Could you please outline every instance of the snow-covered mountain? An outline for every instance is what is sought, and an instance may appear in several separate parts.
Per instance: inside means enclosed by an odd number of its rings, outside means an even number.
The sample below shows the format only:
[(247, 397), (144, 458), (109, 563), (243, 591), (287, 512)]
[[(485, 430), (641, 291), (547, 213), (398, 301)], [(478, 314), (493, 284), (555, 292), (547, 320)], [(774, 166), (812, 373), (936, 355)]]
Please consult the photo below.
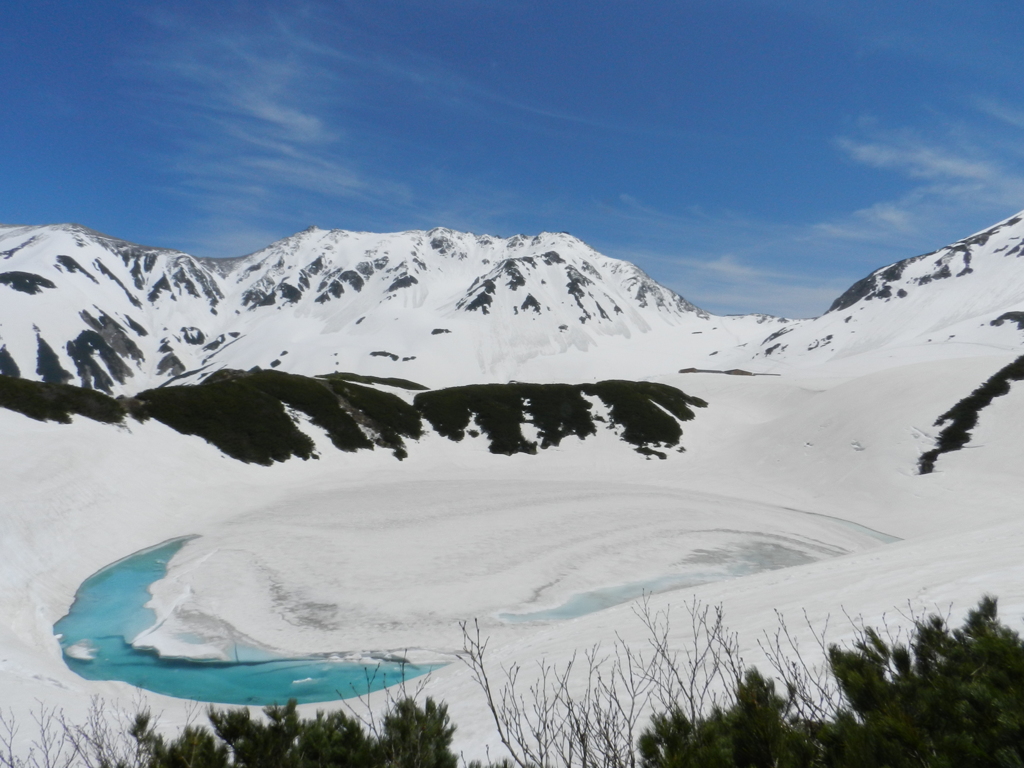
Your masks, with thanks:
[[(916, 256), (881, 268), (855, 283), (835, 300), (824, 316), (792, 322), (759, 340), (754, 356), (755, 360), (775, 363), (773, 371), (868, 355), (875, 366), (885, 358), (901, 358), (909, 348), (924, 348), (921, 353), (928, 359), (1021, 349), (1024, 337), (1024, 214), (1018, 214), (989, 228), (932, 253)], [(863, 369), (865, 360), (855, 363)]]
[(264, 367), (305, 374), (351, 371), (415, 379), (434, 386), (486, 381), (564, 379), (568, 370), (578, 379), (654, 376), (686, 368), (777, 372), (857, 359), (855, 366), (886, 367), (920, 346), (926, 358), (949, 356), (937, 346), (955, 345), (963, 356), (1020, 349), (1024, 318), (1024, 217), (1018, 215), (941, 250), (885, 266), (851, 286), (822, 317), (795, 321), (763, 315), (713, 316), (660, 285), (632, 264), (602, 255), (564, 232), (496, 239), (443, 229), (379, 234), (310, 228), (246, 257), (216, 260), (128, 243), (76, 225), (0, 228), (0, 373), (50, 381), (66, 381), (116, 394), (129, 394), (170, 381), (196, 382), (218, 369)]
[(137, 391), (192, 372), (191, 381), (222, 367), (248, 368), (256, 365), (306, 373), (351, 369), (407, 375), (425, 370), (432, 380), (440, 370), (463, 381), (512, 377), (527, 359), (572, 350), (587, 350), (606, 337), (628, 338), (668, 327), (706, 324), (710, 316), (628, 263), (603, 256), (567, 234), (551, 233), (502, 239), (438, 229), (390, 234), (373, 234), (311, 228), (243, 258), (213, 260), (132, 244), (74, 225), (0, 228), (0, 371), (48, 381), (65, 381), (117, 393)]

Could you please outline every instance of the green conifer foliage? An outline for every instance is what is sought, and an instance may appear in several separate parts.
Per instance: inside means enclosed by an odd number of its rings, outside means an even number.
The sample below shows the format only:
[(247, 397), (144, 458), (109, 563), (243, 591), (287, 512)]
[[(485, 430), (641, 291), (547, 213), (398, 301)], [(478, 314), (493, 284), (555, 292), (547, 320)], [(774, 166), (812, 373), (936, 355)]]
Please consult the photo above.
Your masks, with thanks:
[(679, 709), (654, 717), (651, 725), (641, 736), (638, 742), (642, 768), (812, 768), (818, 750), (803, 725), (790, 715), (791, 702), (776, 693), (773, 681), (765, 679), (756, 669), (750, 668), (736, 688), (734, 704), (727, 710), (716, 708), (705, 718), (693, 725)]
[(273, 706), (265, 708), (266, 723), (253, 719), (248, 709), (239, 709), (220, 711), (211, 708), (209, 718), (218, 738), (226, 744), (232, 753), (234, 765), (244, 768), (298, 768), (301, 764), (296, 744), (305, 726), (297, 714), (297, 704), (293, 698), (285, 707)]
[(716, 708), (696, 722), (691, 722), (677, 709), (656, 716), (637, 742), (643, 768), (870, 768), (1007, 768), (1024, 766), (1024, 644), (1018, 634), (998, 621), (996, 600), (987, 596), (970, 612), (963, 626), (952, 630), (942, 618), (933, 615), (919, 620), (905, 645), (890, 640), (868, 627), (852, 648), (829, 647), (828, 661), (844, 700), (835, 717), (825, 722), (805, 722), (791, 715), (792, 691), (785, 699), (755, 670), (749, 670), (734, 692), (734, 704), (727, 710)]
[(61, 423), (71, 423), (71, 415), (81, 415), (102, 423), (118, 423), (124, 420), (125, 410), (118, 401), (98, 391), (65, 384), (40, 382), (0, 375), (0, 407), (9, 409), (40, 421), (55, 421)]
[[(530, 710), (530, 727), (577, 740), (561, 742), (540, 761), (516, 753), (522, 720), (502, 719), (520, 709), (496, 710), (489, 693), (487, 702), (518, 768), (956, 768), (1024, 768), (1024, 644), (1019, 635), (998, 620), (996, 599), (985, 597), (960, 627), (952, 630), (941, 616), (921, 617), (904, 643), (865, 627), (852, 647), (829, 646), (826, 661), (841, 695), (826, 707), (808, 706), (817, 689), (789, 682), (784, 695), (756, 669), (728, 673), (734, 683), (717, 705), (683, 709), (694, 700), (683, 695), (664, 711), (656, 713), (634, 744), (618, 742), (625, 734), (606, 715), (626, 709), (594, 709), (594, 700), (573, 700), (572, 719), (560, 719), (556, 708)], [(156, 732), (148, 712), (141, 712), (127, 731), (77, 727), (58, 720), (75, 750), (62, 765), (119, 768), (458, 768), (459, 762), (451, 747), (454, 731), (446, 705), (427, 698), (422, 705), (411, 698), (390, 699), (383, 718), (361, 721), (340, 711), (301, 719), (295, 701), (265, 709), (262, 719), (245, 709), (209, 710), (211, 729), (190, 725), (170, 740)], [(41, 739), (57, 755), (63, 743), (44, 712), (40, 717)], [(626, 708), (637, 702), (618, 690), (609, 702)], [(0, 766), (37, 765), (10, 759), (0, 752)], [(513, 768), (506, 759), (488, 768)], [(604, 750), (593, 740), (612, 739)], [(13, 728), (0, 712), (0, 727)], [(481, 653), (479, 643), (465, 652)], [(485, 768), (475, 761), (465, 768)]]
[(830, 648), (830, 664), (850, 705), (850, 713), (832, 726), (838, 751), (845, 761), (836, 765), (859, 765), (875, 759), (875, 764), (949, 766), (963, 768), (1024, 765), (1024, 646), (1019, 635), (998, 621), (996, 599), (987, 596), (971, 611), (962, 627), (951, 631), (943, 619), (934, 615), (918, 622), (909, 644), (890, 644), (870, 628), (853, 649)]
[[(291, 700), (284, 706), (272, 706), (264, 709), (265, 718), (253, 717), (246, 708), (219, 710), (212, 706), (207, 715), (214, 730), (190, 725), (169, 741), (155, 731), (148, 712), (139, 713), (129, 733), (137, 747), (138, 759), (132, 764), (149, 768), (335, 768), (457, 768), (458, 760), (450, 748), (455, 728), (450, 722), (446, 706), (427, 698), (422, 706), (409, 697), (393, 701), (378, 727), (368, 733), (360, 721), (344, 712), (318, 713), (310, 720), (298, 716), (296, 700)], [(123, 768), (106, 764), (103, 768)]]
[(340, 711), (327, 714), (319, 711), (314, 719), (304, 721), (296, 746), (302, 768), (319, 768), (323, 766), (350, 766), (354, 767), (375, 765), (375, 744), (356, 719)]
[(450, 749), (455, 727), (450, 722), (446, 704), (438, 704), (428, 697), (421, 708), (413, 699), (407, 698), (397, 702), (390, 712), (384, 717), (382, 732), (377, 745), (380, 765), (389, 768), (457, 768), (458, 762), (457, 757)]

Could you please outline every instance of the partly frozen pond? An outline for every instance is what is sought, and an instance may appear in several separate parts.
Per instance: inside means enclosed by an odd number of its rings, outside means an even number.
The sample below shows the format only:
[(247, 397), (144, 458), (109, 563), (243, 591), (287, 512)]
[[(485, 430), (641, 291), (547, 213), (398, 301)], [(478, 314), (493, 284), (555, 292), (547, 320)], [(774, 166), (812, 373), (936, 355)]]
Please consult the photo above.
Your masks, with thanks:
[[(379, 492), (339, 514), (333, 503), (301, 505), (282, 526), (275, 512), (193, 541), (177, 539), (135, 554), (96, 573), (83, 583), (68, 614), (55, 625), (68, 667), (86, 679), (121, 681), (170, 696), (222, 703), (261, 705), (295, 698), (304, 704), (363, 694), (434, 669), (428, 664), (399, 664), (397, 656), (326, 654), (284, 659), (260, 649), (271, 647), (377, 649), (385, 637), (390, 648), (413, 648), (417, 663), (447, 660), (444, 655), (421, 651), (448, 645), (461, 617), (491, 615), (508, 624), (567, 620), (656, 593), (834, 558), (891, 542), (894, 538), (841, 519), (785, 508), (768, 508), (715, 497), (683, 497), (668, 493), (612, 493), (560, 484), (554, 489), (543, 488), (540, 500), (509, 495), (510, 515), (489, 490), (454, 501), (446, 488), (420, 494), (420, 504), (381, 508)], [(384, 560), (380, 555), (396, 542), (404, 557)]]
[(283, 704), (292, 697), (300, 703), (321, 702), (360, 695), (429, 672), (433, 666), (404, 664), (393, 661), (352, 661), (328, 654), (301, 658), (281, 658), (253, 649), (237, 648), (235, 661), (206, 661), (161, 657), (154, 651), (132, 647), (131, 640), (155, 624), (156, 614), (145, 605), (150, 600), (149, 585), (165, 576), (168, 562), (190, 538), (181, 538), (138, 552), (101, 570), (82, 583), (68, 614), (55, 624), (67, 666), (83, 678), (94, 680), (116, 680), (165, 695), (225, 704), (248, 705)]
[[(558, 606), (527, 612), (508, 612), (496, 614), (500, 620), (510, 623), (565, 620), (575, 618), (649, 595), (799, 565), (838, 555), (841, 551), (810, 543), (806, 540), (782, 535), (750, 531), (720, 531), (715, 531), (718, 545), (711, 549), (697, 549), (686, 559), (680, 572), (575, 594)], [(898, 540), (897, 538), (845, 520), (794, 510), (790, 511), (825, 519), (887, 544)]]

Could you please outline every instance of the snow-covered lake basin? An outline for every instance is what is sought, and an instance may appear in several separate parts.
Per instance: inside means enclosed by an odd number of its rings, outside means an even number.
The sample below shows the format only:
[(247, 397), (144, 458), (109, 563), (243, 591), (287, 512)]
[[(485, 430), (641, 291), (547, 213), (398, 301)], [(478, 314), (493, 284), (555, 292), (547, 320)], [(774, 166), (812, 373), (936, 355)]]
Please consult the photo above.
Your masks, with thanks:
[(294, 697), (300, 703), (314, 703), (358, 696), (430, 671), (434, 666), (406, 664), (380, 659), (353, 660), (329, 654), (297, 658), (283, 658), (253, 647), (235, 646), (233, 661), (185, 659), (162, 656), (152, 649), (134, 647), (131, 641), (152, 627), (157, 617), (146, 605), (150, 598), (149, 586), (166, 574), (168, 562), (193, 536), (172, 540), (136, 553), (100, 570), (81, 585), (69, 612), (55, 626), (67, 666), (82, 677), (91, 680), (116, 680), (168, 696), (226, 704), (249, 705), (283, 704)]
[[(319, 529), (319, 549), (334, 541), (336, 556), (300, 559), (299, 555), (317, 550), (305, 537), (293, 542), (300, 525), (261, 540), (275, 545), (252, 546), (245, 532), (233, 526), (219, 535), (178, 538), (138, 552), (100, 570), (80, 585), (70, 612), (55, 625), (67, 667), (89, 680), (116, 680), (173, 697), (229, 704), (262, 705), (296, 699), (301, 703), (316, 703), (364, 694), (435, 669), (453, 653), (423, 651), (437, 645), (438, 633), (418, 616), (409, 616), (398, 598), (404, 590), (419, 590), (422, 603), (452, 606), (434, 620), (450, 634), (481, 590), (458, 591), (450, 581), (436, 581), (427, 592), (394, 560), (347, 582), (330, 584), (331, 573), (357, 557), (360, 550), (343, 548), (351, 532), (330, 536)], [(477, 615), (488, 614), (506, 626), (570, 620), (652, 594), (806, 564), (894, 541), (894, 537), (840, 519), (795, 510), (775, 509), (772, 519), (757, 526), (745, 510), (716, 508), (705, 514), (690, 509), (681, 528), (678, 514), (649, 528), (632, 515), (628, 529), (617, 523), (605, 531), (590, 530), (599, 545), (583, 559), (564, 545), (552, 551), (555, 580), (546, 574), (531, 573), (533, 597), (514, 584), (472, 610)], [(377, 622), (390, 621), (390, 633), (403, 626), (407, 644), (384, 646), (416, 650), (359, 654), (310, 652), (322, 648), (380, 648), (382, 643), (359, 644), (357, 632), (374, 621), (353, 599), (364, 600), (380, 595)], [(275, 630), (275, 614), (303, 627), (309, 638), (294, 651), (272, 651), (293, 646)], [(565, 579), (584, 589), (557, 589), (558, 562), (583, 565), (586, 578)], [(420, 547), (427, 565), (417, 576), (441, 573), (433, 555), (451, 550), (444, 542)], [(644, 573), (634, 556), (621, 561), (631, 550), (670, 569)], [(291, 554), (311, 571), (278, 572)], [(490, 538), (504, 516), (489, 516), (484, 530)], [(351, 601), (344, 606), (328, 604), (333, 593)], [(382, 593), (373, 586), (386, 577), (390, 587)], [(679, 499), (668, 497), (664, 504), (674, 512)], [(320, 593), (308, 592), (314, 583), (327, 584)], [(649, 516), (654, 505), (648, 496), (643, 503)], [(503, 563), (497, 586), (511, 568)], [(586, 514), (594, 529), (600, 517)], [(395, 537), (395, 526), (386, 526), (389, 537)], [(545, 559), (534, 557), (526, 569)], [(399, 656), (415, 663), (398, 663)]]

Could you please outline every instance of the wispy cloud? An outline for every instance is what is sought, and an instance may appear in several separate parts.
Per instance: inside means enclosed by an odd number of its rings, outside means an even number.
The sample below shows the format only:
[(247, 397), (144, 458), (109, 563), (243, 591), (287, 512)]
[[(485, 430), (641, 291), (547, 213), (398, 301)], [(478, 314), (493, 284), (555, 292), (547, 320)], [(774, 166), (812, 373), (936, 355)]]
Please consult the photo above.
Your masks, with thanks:
[(818, 262), (822, 251), (841, 260), (858, 247), (847, 243), (835, 250), (826, 242), (811, 242), (811, 226), (783, 224), (728, 211), (711, 213), (695, 207), (675, 214), (661, 210), (624, 194), (618, 200), (601, 203), (601, 212), (631, 221), (637, 244), (602, 244), (608, 254), (641, 264), (660, 281), (706, 310), (720, 314), (759, 312), (789, 317), (819, 316), (853, 280), (852, 273), (823, 268)]
[(780, 316), (797, 317), (811, 317), (821, 314), (848, 284), (844, 280), (816, 278), (798, 274), (760, 268), (744, 262), (732, 254), (724, 254), (716, 258), (706, 259), (679, 258), (675, 260), (677, 276), (672, 282), (672, 287), (691, 296), (699, 296), (699, 302), (704, 306), (724, 313), (756, 311)]
[[(863, 242), (886, 240), (897, 244), (917, 239), (929, 232), (951, 233), (950, 226), (966, 227), (973, 220), (978, 227), (991, 223), (1024, 207), (1024, 169), (1015, 153), (1007, 152), (998, 133), (985, 126), (962, 122), (943, 127), (928, 137), (909, 131), (883, 131), (871, 126), (855, 137), (846, 136), (836, 139), (836, 146), (855, 162), (901, 175), (912, 183), (897, 199), (883, 200), (839, 218), (814, 225), (814, 235), (830, 238), (859, 240)], [(966, 236), (970, 232), (962, 231), (959, 236)]]
[(984, 98), (975, 99), (975, 105), (980, 111), (1009, 125), (1015, 128), (1024, 129), (1024, 109), (1014, 106), (1009, 105), (997, 100)]
[(166, 44), (141, 53), (133, 64), (145, 79), (153, 95), (146, 114), (156, 114), (163, 131), (169, 121), (179, 126), (164, 151), (170, 192), (197, 210), (197, 225), (183, 238), (202, 255), (235, 255), (224, 244), (252, 242), (246, 231), (286, 233), (279, 228), (293, 226), (297, 211), (307, 210), (310, 217), (339, 204), (394, 210), (409, 201), (407, 185), (374, 172), (361, 163), (358, 142), (336, 116), (347, 95), (346, 85), (310, 46), (299, 45), (290, 24), (297, 19), (265, 18), (255, 24), (199, 29), (165, 12), (150, 19), (165, 32)]
[[(789, 316), (819, 315), (842, 289), (874, 268), (962, 237), (1024, 207), (1023, 109), (1004, 101), (977, 99), (954, 120), (937, 118), (929, 129), (882, 128), (879, 121), (863, 120), (834, 141), (835, 161), (856, 164), (897, 183), (861, 207), (820, 220), (773, 221), (736, 210), (669, 209), (628, 194), (590, 202), (556, 190), (526, 199), (522, 190), (474, 177), (422, 156), (422, 149), (405, 145), (401, 132), (387, 133), (386, 109), (399, 91), (412, 107), (443, 112), (455, 120), (475, 120), (528, 131), (618, 137), (634, 134), (668, 135), (657, 127), (604, 120), (510, 97), (425, 57), (376, 49), (350, 30), (332, 27), (327, 35), (310, 33), (322, 21), (313, 9), (301, 8), (247, 22), (198, 29), (167, 13), (153, 19), (167, 31), (165, 46), (140, 52), (132, 67), (143, 70), (152, 94), (148, 112), (178, 129), (165, 157), (169, 191), (198, 211), (186, 244), (201, 255), (237, 255), (310, 223), (346, 227), (353, 216), (365, 228), (444, 225), (498, 234), (524, 220), (550, 220), (558, 230), (593, 224), (588, 238), (611, 255), (633, 260), (699, 305), (716, 312), (762, 311)], [(402, 153), (404, 166), (399, 172), (389, 157)]]
[(998, 173), (990, 163), (973, 160), (951, 153), (948, 149), (930, 146), (911, 136), (905, 136), (885, 142), (875, 141), (860, 141), (844, 137), (837, 140), (838, 146), (859, 162), (879, 168), (893, 168), (906, 171), (912, 177), (930, 179), (990, 180)]
[(646, 251), (623, 246), (610, 248), (616, 255), (646, 263), (659, 277), (696, 304), (717, 312), (760, 311), (794, 317), (819, 315), (849, 285), (877, 267), (953, 242), (1024, 208), (1024, 165), (1011, 140), (977, 119), (979, 114), (994, 116), (1015, 129), (1024, 128), (1024, 112), (988, 102), (975, 113), (975, 121), (943, 124), (926, 137), (908, 130), (881, 130), (875, 121), (863, 120), (857, 132), (835, 139), (836, 150), (852, 162), (895, 175), (906, 182), (900, 195), (820, 221), (781, 223), (729, 211), (707, 212), (696, 208), (675, 212), (665, 212), (627, 195), (601, 203), (601, 212), (630, 221), (648, 244)]
[(180, 126), (172, 144), (165, 149), (169, 192), (196, 209), (199, 223), (184, 243), (204, 255), (234, 255), (221, 250), (225, 243), (246, 242), (245, 227), (264, 231), (293, 222), (298, 209), (328, 225), (345, 225), (356, 212), (361, 226), (384, 228), (412, 222), (479, 227), (498, 220), (516, 198), (515, 191), (484, 187), (470, 178), (448, 178), (443, 162), (421, 157), (397, 171), (391, 157), (396, 150), (411, 155), (401, 133), (379, 129), (398, 90), (425, 110), (447, 112), (461, 119), (522, 123), (517, 127), (540, 131), (571, 132), (576, 125), (611, 132), (628, 129), (509, 99), (433, 61), (411, 54), (386, 53), (310, 6), (202, 29), (166, 11), (151, 15), (151, 21), (165, 32), (166, 44), (141, 52), (130, 67), (143, 73), (151, 94), (146, 114), (157, 114), (163, 131), (169, 121)]

